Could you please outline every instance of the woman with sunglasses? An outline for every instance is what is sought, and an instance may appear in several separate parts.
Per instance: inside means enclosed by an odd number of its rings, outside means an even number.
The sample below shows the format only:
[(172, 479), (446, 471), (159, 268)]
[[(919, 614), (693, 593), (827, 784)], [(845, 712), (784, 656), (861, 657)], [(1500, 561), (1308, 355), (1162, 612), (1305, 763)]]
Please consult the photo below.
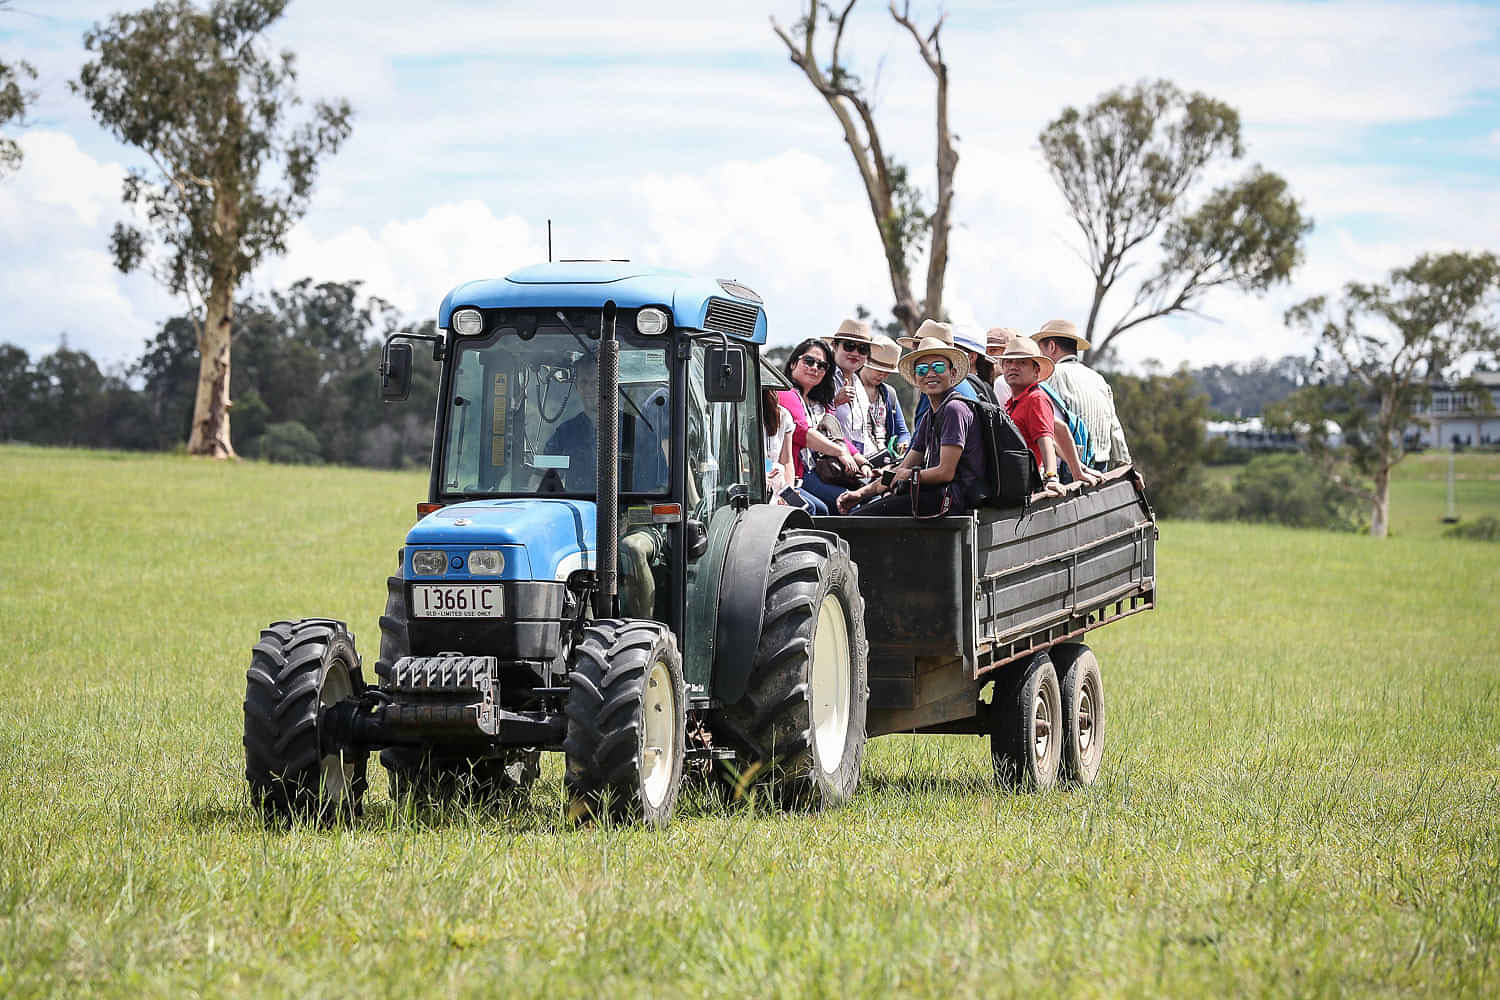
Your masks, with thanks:
[(861, 515), (934, 517), (968, 511), (982, 499), (987, 481), (984, 448), (980, 435), (973, 433), (974, 413), (967, 404), (944, 406), (969, 371), (967, 352), (933, 336), (919, 340), (914, 350), (898, 362), (898, 370), (919, 388), (929, 402), (929, 409), (918, 421), (909, 451), (893, 473), (891, 486), (910, 481), (909, 488), (879, 496), (887, 487), (879, 479), (860, 489), (846, 492), (835, 501), (840, 510)]
[(853, 319), (844, 319), (833, 337), (834, 355), (834, 404), (832, 412), (839, 423), (849, 449), (862, 466), (861, 476), (866, 476), (867, 456), (870, 452), (868, 427), (869, 393), (862, 392), (859, 374), (869, 361), (873, 340), (869, 323)]
[(795, 471), (800, 480), (797, 487), (813, 501), (812, 514), (827, 514), (834, 509), (841, 487), (830, 486), (817, 477), (813, 469), (816, 454), (834, 456), (849, 474), (858, 474), (859, 464), (846, 445), (827, 436), (818, 427), (833, 406), (835, 390), (832, 368), (833, 351), (826, 342), (818, 338), (808, 338), (795, 347), (784, 367), (784, 372), (797, 389), (781, 391), (779, 401), (791, 414), (794, 427), (792, 437)]

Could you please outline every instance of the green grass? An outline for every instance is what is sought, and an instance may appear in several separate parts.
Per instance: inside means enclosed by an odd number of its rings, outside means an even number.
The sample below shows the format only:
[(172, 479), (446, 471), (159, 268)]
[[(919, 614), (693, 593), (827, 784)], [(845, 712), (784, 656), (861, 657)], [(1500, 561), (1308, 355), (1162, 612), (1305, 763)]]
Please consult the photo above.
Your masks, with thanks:
[[(570, 826), (562, 820), (555, 759), (529, 801), (513, 811), (402, 813), (390, 804), (378, 766), (364, 817), (348, 827), (269, 830), (252, 815), (243, 786), (240, 705), (249, 645), (267, 620), (314, 613), (348, 618), (372, 661), (384, 580), (425, 483), (422, 475), (203, 463), (184, 459), (0, 447), (3, 669), (0, 673), (0, 996), (21, 996), (824, 995), (1494, 994), (1500, 986), (1500, 670), (1496, 649), (1500, 547), (1403, 532), (1388, 540), (1237, 525), (1168, 522), (1159, 545), (1160, 609), (1096, 633), (1111, 715), (1104, 775), (1097, 787), (1033, 795), (991, 789), (985, 743), (970, 737), (885, 737), (871, 744), (862, 789), (845, 808), (813, 815), (724, 808), (690, 793), (667, 831)], [(1409, 464), (1399, 486), (1428, 486)]]

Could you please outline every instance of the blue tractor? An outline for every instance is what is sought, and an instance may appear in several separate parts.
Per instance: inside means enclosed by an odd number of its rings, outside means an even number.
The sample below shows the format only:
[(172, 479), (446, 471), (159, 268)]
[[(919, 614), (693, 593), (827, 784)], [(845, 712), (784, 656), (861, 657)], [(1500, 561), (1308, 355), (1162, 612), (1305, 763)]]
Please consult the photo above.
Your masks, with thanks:
[(844, 799), (857, 785), (866, 738), (867, 643), (857, 570), (844, 540), (820, 529), (798, 508), (766, 503), (761, 393), (778, 375), (758, 361), (767, 323), (759, 295), (743, 285), (619, 262), (563, 262), (457, 286), (441, 303), (435, 335), (399, 334), (386, 342), (382, 370), (384, 399), (405, 400), (410, 390), (414, 340), (428, 340), (441, 372), (428, 496), (403, 544), (380, 624), (380, 653), (370, 678), (347, 625), (326, 618), (278, 622), (263, 630), (248, 670), (244, 740), (251, 795), (268, 815), (327, 817), (360, 809), (369, 753), (378, 750), (395, 794), (429, 798), (506, 795), (536, 780), (542, 751), (562, 752), (569, 809), (584, 816), (608, 812), (654, 825), (668, 820), (688, 766), (730, 776), (741, 787), (768, 780), (779, 795), (828, 804)]

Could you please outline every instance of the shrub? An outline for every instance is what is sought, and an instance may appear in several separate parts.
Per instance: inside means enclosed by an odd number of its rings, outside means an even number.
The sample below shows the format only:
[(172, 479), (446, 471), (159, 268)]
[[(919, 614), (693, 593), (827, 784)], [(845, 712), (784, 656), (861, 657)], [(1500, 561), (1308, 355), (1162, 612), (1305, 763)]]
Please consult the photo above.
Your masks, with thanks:
[(1448, 537), (1479, 541), (1500, 542), (1500, 520), (1492, 515), (1485, 515), (1471, 522), (1457, 524), (1444, 531), (1444, 536)]
[(262, 435), (252, 441), (252, 455), (269, 461), (286, 464), (323, 464), (320, 441), (308, 428), (298, 421), (269, 424)]
[(1325, 474), (1319, 465), (1305, 455), (1284, 453), (1257, 456), (1236, 475), (1231, 491), (1215, 505), (1212, 514), (1222, 519), (1281, 524), (1296, 527), (1351, 531), (1359, 527), (1356, 512), (1359, 508), (1359, 496), (1339, 477)]

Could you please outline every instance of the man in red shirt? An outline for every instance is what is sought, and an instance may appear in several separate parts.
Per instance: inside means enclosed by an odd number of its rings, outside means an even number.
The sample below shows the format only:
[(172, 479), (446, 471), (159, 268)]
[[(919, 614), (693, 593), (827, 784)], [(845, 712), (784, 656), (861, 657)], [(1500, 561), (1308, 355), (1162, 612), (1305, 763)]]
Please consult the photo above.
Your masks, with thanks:
[(1052, 374), (1054, 365), (1031, 338), (1015, 336), (998, 357), (1004, 381), (1012, 393), (1003, 406), (1022, 434), (1032, 452), (1042, 476), (1044, 492), (1059, 497), (1063, 492), (1058, 475), (1057, 438), (1053, 435), (1057, 417), (1050, 400), (1038, 384)]

